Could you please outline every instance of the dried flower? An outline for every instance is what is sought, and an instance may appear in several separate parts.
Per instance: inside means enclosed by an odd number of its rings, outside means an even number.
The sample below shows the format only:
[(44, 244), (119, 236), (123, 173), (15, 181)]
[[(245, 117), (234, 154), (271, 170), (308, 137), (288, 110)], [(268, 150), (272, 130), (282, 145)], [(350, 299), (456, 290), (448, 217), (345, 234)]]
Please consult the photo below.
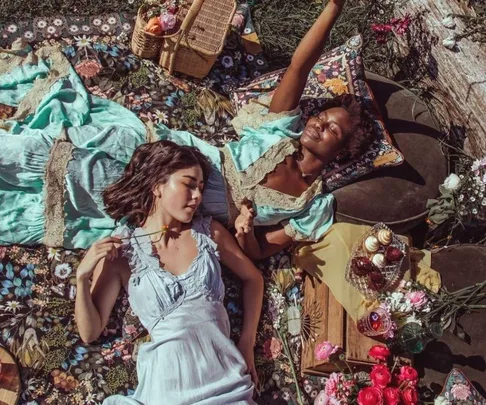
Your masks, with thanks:
[(91, 60), (86, 60), (77, 64), (75, 67), (76, 72), (85, 78), (91, 78), (95, 76), (101, 71), (102, 67), (97, 61)]
[(276, 359), (280, 356), (282, 349), (282, 344), (279, 340), (274, 337), (271, 337), (273, 338), (267, 340), (264, 344), (264, 350), (265, 356), (266, 358), (275, 360)]

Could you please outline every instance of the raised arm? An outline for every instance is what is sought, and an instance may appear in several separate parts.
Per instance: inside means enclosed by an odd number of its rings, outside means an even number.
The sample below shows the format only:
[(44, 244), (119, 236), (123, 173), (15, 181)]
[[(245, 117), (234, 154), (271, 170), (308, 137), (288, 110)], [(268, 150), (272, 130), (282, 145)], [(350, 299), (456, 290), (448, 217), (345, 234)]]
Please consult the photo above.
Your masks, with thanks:
[(295, 109), (298, 105), (306, 83), (309, 72), (318, 60), (322, 52), (325, 43), (333, 26), (340, 14), (345, 4), (345, 0), (330, 0), (324, 10), (302, 40), (294, 53), (291, 63), (277, 89), (270, 105), (270, 112), (278, 113), (284, 111), (289, 111)]

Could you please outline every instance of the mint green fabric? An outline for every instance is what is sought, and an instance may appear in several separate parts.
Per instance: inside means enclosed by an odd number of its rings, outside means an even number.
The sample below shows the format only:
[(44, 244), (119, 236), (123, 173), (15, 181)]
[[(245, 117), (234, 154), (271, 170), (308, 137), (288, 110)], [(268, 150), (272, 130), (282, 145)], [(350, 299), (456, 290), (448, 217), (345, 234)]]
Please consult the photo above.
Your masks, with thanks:
[(257, 128), (244, 127), (240, 135), (240, 140), (235, 142), (230, 142), (224, 146), (230, 151), (235, 167), (238, 172), (244, 171), (254, 164), (273, 146), (285, 138), (291, 138), (297, 140), (301, 137), (301, 131), (297, 132), (300, 123), (301, 113), (293, 115), (285, 116), (272, 121), (267, 122)]
[[(64, 181), (64, 218), (60, 218), (62, 245), (67, 248), (87, 248), (95, 241), (112, 233), (116, 223), (104, 212), (102, 191), (121, 176), (136, 147), (147, 141), (146, 128), (136, 115), (117, 103), (90, 95), (72, 67), (57, 70), (56, 63), (64, 63), (65, 59), (57, 54), (55, 59), (52, 55), (46, 59), (37, 58), (0, 76), (0, 103), (22, 108), (26, 106), (25, 102), (35, 100), (40, 87), (45, 92), (21, 119), (0, 122), (0, 141), (2, 145), (0, 156), (0, 245), (19, 244), (35, 245), (44, 242), (46, 217), (45, 213), (46, 197), (45, 177), (50, 156), (56, 140), (71, 143), (72, 150)], [(327, 230), (332, 221), (332, 194), (321, 194), (305, 200), (296, 209), (280, 209), (258, 201), (253, 201), (257, 214), (254, 224), (262, 226), (288, 221), (295, 234), (315, 241)], [(300, 115), (289, 115), (266, 122), (257, 129), (245, 128), (240, 141), (227, 144), (235, 168), (241, 174), (250, 167), (256, 168), (265, 161), (264, 155), (273, 146), (284, 140), (300, 138), (298, 129)], [(200, 210), (203, 215), (209, 215), (228, 226), (233, 225), (230, 220), (227, 190), (223, 170), (221, 150), (184, 131), (175, 131), (161, 125), (154, 129), (159, 139), (169, 139), (180, 144), (196, 146), (211, 160), (213, 169), (205, 188)], [(38, 84), (49, 84), (43, 87)]]
[[(44, 191), (46, 167), (54, 142), (63, 135), (74, 147), (65, 178), (64, 230), (64, 246), (68, 248), (86, 248), (96, 240), (109, 235), (114, 227), (114, 222), (103, 210), (101, 193), (106, 186), (119, 178), (137, 146), (145, 142), (146, 132), (144, 125), (136, 115), (114, 102), (90, 95), (71, 66), (68, 75), (54, 81), (33, 111), (21, 120), (4, 121), (9, 130), (0, 129), (0, 141), (3, 145), (0, 157), (0, 244), (5, 245), (17, 243), (30, 245), (44, 242), (45, 200)], [(51, 59), (40, 59), (34, 64), (26, 64), (0, 76), (0, 103), (17, 107), (30, 97), (35, 80), (45, 80), (50, 69), (56, 69)]]
[(287, 222), (292, 228), (295, 233), (299, 236), (298, 240), (303, 241), (316, 241), (323, 237), (324, 235), (331, 226), (333, 222), (333, 210), (334, 198), (332, 194), (320, 194), (315, 197), (301, 210), (288, 210), (278, 209), (267, 206), (257, 206), (257, 216), (253, 222), (256, 226), (277, 224), (283, 222)]

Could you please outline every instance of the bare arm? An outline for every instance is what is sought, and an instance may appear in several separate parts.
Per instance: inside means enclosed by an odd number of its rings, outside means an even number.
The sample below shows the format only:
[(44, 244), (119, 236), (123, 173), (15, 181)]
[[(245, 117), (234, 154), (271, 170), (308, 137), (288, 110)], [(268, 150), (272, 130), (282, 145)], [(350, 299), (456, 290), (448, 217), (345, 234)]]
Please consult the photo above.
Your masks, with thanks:
[[(77, 276), (77, 290), (75, 308), (75, 317), (81, 339), (88, 344), (99, 337), (106, 325), (121, 288), (123, 285), (123, 281), (129, 273), (128, 264), (125, 258), (118, 258), (114, 238), (106, 238), (111, 240), (102, 243), (98, 242), (91, 247), (86, 254), (78, 269)], [(90, 287), (90, 277), (93, 273), (93, 280)]]
[[(263, 294), (263, 278), (261, 274), (248, 257), (244, 255), (232, 236), (222, 225), (213, 220), (212, 227), (213, 239), (217, 242), (220, 254), (221, 262), (238, 276), (243, 281), (243, 303), (244, 315), (242, 332), (238, 346), (242, 352), (246, 360), (255, 384), (257, 381), (256, 372), (254, 368), (253, 353), (253, 349), (256, 339), (256, 334), (262, 306)], [(252, 361), (248, 361), (250, 356)]]
[(259, 227), (257, 232), (252, 224), (255, 213), (250, 202), (246, 201), (242, 205), (239, 216), (235, 219), (235, 228), (236, 232), (235, 236), (240, 247), (247, 256), (253, 260), (261, 260), (274, 254), (289, 246), (293, 241), (291, 237), (286, 234), (283, 226), (279, 225), (268, 227)]
[(281, 251), (292, 244), (293, 242), (292, 238), (286, 234), (283, 225), (274, 225), (276, 226), (264, 227), (258, 227), (255, 232), (253, 227), (249, 232), (237, 237), (238, 242), (245, 253), (253, 260), (261, 260)]
[(286, 72), (273, 97), (270, 106), (270, 112), (278, 113), (284, 111), (289, 111), (295, 109), (298, 105), (306, 83), (309, 72), (318, 60), (322, 52), (325, 43), (333, 26), (340, 14), (345, 4), (345, 0), (330, 0), (324, 10), (302, 40), (294, 54), (290, 65)]

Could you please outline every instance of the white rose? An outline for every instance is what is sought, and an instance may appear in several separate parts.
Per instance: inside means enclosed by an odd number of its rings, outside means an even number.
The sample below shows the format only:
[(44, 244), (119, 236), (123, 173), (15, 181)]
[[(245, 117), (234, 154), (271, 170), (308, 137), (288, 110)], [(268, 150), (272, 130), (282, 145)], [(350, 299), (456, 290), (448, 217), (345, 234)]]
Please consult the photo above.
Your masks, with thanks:
[(443, 184), (443, 187), (448, 190), (454, 191), (458, 189), (460, 185), (461, 181), (461, 179), (456, 174), (452, 173), (445, 180)]
[(449, 29), (454, 29), (456, 25), (454, 18), (455, 17), (451, 14), (447, 15), (442, 21), (443, 26)]
[(442, 43), (444, 47), (451, 50), (455, 48), (456, 44), (456, 41), (454, 37), (449, 37), (445, 39), (444, 39)]
[(450, 405), (450, 401), (444, 397), (443, 396), (439, 396), (435, 399), (434, 404), (435, 405)]

